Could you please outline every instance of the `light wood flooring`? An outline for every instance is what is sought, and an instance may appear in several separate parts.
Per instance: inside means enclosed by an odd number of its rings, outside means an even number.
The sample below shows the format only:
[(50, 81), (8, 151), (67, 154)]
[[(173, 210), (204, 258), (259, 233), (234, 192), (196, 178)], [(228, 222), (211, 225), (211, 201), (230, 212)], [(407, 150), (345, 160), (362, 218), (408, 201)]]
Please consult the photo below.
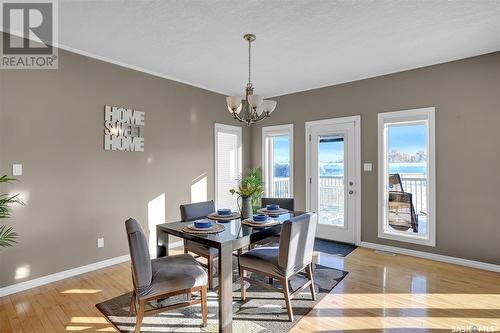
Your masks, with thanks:
[[(462, 332), (474, 332), (474, 325), (481, 332), (500, 332), (500, 274), (400, 255), (390, 256), (359, 247), (345, 258), (321, 254), (319, 260), (321, 264), (348, 271), (348, 276), (306, 316), (295, 327), (291, 332), (348, 332), (352, 333), (397, 332), (451, 332), (455, 329), (470, 329)], [(0, 332), (66, 332), (70, 331), (93, 332), (115, 332), (95, 308), (95, 304), (131, 290), (130, 263), (123, 263), (8, 296), (0, 299)]]

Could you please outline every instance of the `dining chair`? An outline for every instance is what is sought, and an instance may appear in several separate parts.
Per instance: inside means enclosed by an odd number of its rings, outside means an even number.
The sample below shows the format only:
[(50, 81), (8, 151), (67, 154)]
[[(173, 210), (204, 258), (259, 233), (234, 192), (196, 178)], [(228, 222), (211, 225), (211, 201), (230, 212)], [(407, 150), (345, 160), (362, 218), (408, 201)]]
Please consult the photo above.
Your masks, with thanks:
[[(204, 269), (191, 255), (185, 254), (164, 257), (151, 260), (146, 237), (140, 225), (135, 219), (129, 218), (125, 223), (131, 259), (132, 280), (134, 288), (130, 304), (129, 315), (136, 314), (135, 333), (139, 333), (144, 315), (167, 311), (196, 304), (201, 304), (202, 316), (202, 326), (207, 327), (207, 275)], [(146, 311), (145, 307), (148, 302), (183, 294), (187, 296), (186, 301)], [(193, 292), (201, 292), (201, 299), (190, 299)], [(135, 307), (139, 303), (139, 308)]]
[[(265, 247), (259, 247), (251, 250), (243, 254), (239, 257), (239, 266), (241, 290), (241, 297), (244, 302), (246, 299), (246, 289), (245, 282), (255, 283), (267, 288), (278, 289), (273, 286), (245, 276), (246, 271), (276, 279), (281, 282), (282, 289), (280, 289), (284, 294), (289, 320), (293, 322), (293, 313), (291, 303), (292, 297), (305, 288), (309, 287), (311, 292), (312, 300), (316, 300), (313, 278), (312, 265), (312, 259), (314, 242), (317, 223), (317, 215), (313, 213), (306, 213), (288, 220), (283, 223), (280, 238), (279, 246)], [(305, 269), (307, 280), (303, 285), (294, 290), (290, 289), (289, 282), (290, 278), (295, 275), (301, 273)]]
[[(208, 281), (209, 289), (213, 289), (214, 285), (214, 259), (218, 257), (218, 252), (216, 248), (206, 246), (202, 244), (188, 240), (184, 240), (184, 253), (191, 252), (206, 259), (207, 265), (201, 264), (206, 267), (208, 271)], [(180, 205), (181, 221), (189, 221), (208, 217), (207, 215), (215, 212), (215, 205), (213, 200), (203, 202), (186, 204)]]
[(273, 204), (277, 204), (282, 208), (286, 209), (290, 211), (294, 211), (295, 209), (295, 203), (293, 198), (276, 198), (264, 197), (262, 198), (261, 199), (261, 207), (264, 208), (268, 205)]

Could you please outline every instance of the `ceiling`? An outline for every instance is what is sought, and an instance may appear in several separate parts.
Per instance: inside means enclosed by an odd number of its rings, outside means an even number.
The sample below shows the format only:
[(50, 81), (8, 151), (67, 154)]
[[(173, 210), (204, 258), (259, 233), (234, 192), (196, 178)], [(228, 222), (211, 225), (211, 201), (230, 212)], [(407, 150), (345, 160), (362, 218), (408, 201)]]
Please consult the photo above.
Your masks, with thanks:
[(277, 1), (221, 1), (209, 0), (189, 1), (87, 1), (59, 0), (59, 44), (64, 48), (214, 91), (226, 94), (243, 94), (248, 74), (247, 45), (242, 36), (250, 31), (258, 36), (252, 47), (252, 79), (256, 88), (255, 93), (269, 97), (357, 80), (449, 61), (500, 50), (500, 1), (364, 1)]

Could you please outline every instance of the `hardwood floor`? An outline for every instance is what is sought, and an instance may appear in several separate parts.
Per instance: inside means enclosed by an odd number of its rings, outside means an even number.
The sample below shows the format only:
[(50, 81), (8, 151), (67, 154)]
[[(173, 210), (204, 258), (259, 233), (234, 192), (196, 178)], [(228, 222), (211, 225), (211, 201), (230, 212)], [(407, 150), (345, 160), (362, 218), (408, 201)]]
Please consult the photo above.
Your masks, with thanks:
[[(348, 332), (352, 333), (397, 332), (452, 332), (453, 328), (470, 330), (464, 332), (500, 332), (500, 274), (400, 255), (391, 256), (363, 248), (359, 248), (344, 258), (321, 254), (318, 259), (321, 264), (349, 271), (347, 277), (306, 316), (295, 327), (291, 332)], [(88, 273), (23, 292), (0, 298), (0, 332), (63, 332), (72, 331), (95, 332), (115, 332), (95, 308), (95, 304), (131, 290), (130, 264), (125, 263)]]

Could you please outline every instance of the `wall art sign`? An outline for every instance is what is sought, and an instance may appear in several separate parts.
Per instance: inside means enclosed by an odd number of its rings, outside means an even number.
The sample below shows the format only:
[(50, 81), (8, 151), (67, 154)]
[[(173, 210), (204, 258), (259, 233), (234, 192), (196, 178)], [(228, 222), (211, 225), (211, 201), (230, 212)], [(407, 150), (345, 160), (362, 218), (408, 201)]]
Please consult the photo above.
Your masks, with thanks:
[(141, 111), (106, 105), (105, 107), (104, 136), (104, 149), (107, 150), (132, 151), (144, 151), (144, 131), (145, 113)]

